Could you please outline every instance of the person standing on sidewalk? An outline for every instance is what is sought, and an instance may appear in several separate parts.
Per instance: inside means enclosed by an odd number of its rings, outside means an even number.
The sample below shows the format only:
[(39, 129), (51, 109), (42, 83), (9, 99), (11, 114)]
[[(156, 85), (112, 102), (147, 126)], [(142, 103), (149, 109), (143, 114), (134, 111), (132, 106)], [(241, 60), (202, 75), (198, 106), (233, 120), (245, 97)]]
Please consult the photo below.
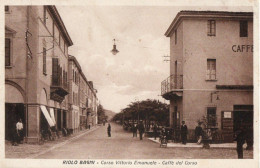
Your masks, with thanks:
[(235, 141), (237, 141), (237, 149), (238, 159), (243, 159), (243, 144), (245, 143), (245, 139), (246, 133), (244, 127), (240, 126), (239, 127), (235, 134), (236, 136)]
[(111, 137), (111, 126), (109, 122), (108, 125), (107, 129), (108, 137)]
[(14, 146), (18, 146), (18, 137), (16, 125), (16, 122), (14, 121), (11, 128), (11, 135), (12, 139), (11, 139), (13, 147)]
[(133, 124), (133, 129), (132, 127), (133, 133), (133, 137), (137, 137), (137, 125), (135, 124)]
[(203, 132), (201, 125), (203, 123), (199, 122), (198, 121), (198, 126), (196, 126), (195, 131), (195, 135), (197, 140), (197, 144), (201, 144)]
[(185, 121), (182, 121), (181, 130), (181, 136), (182, 144), (186, 144), (187, 142), (187, 133), (188, 129), (185, 123)]
[(142, 121), (141, 121), (138, 127), (140, 138), (140, 140), (144, 139), (142, 138), (144, 131), (144, 126)]
[(155, 122), (154, 124), (153, 129), (154, 136), (154, 140), (156, 140), (158, 132), (158, 126)]
[(18, 137), (18, 143), (22, 143), (23, 139), (23, 124), (21, 119), (20, 118), (16, 124), (16, 129)]

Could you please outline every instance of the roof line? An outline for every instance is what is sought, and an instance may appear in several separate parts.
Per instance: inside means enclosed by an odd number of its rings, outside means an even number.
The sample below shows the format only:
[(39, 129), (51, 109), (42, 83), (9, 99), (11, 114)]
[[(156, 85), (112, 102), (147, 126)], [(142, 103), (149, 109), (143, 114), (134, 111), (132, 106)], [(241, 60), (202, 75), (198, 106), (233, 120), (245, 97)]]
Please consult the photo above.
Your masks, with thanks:
[(57, 24), (61, 31), (69, 46), (72, 46), (73, 44), (73, 43), (64, 24), (64, 23), (57, 9), (54, 5), (48, 5), (47, 7), (53, 16), (57, 23)]
[(176, 27), (180, 21), (184, 18), (201, 18), (205, 17), (214, 18), (229, 18), (227, 19), (241, 18), (246, 19), (253, 18), (253, 12), (236, 12), (218, 11), (179, 11), (176, 16), (165, 33), (166, 38), (167, 37), (171, 37), (170, 36), (172, 32)]

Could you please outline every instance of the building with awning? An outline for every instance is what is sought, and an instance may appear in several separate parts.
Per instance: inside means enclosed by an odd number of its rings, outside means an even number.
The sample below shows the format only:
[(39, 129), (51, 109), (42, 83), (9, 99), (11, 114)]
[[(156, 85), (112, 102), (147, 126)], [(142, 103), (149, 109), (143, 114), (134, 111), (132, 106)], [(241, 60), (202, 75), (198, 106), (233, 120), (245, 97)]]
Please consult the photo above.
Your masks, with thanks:
[(10, 129), (14, 122), (21, 118), (24, 126), (25, 142), (38, 142), (41, 136), (41, 133), (53, 126), (61, 133), (62, 128), (67, 127), (68, 113), (68, 70), (68, 47), (74, 45), (70, 37), (59, 13), (55, 6), (7, 6), (5, 9), (5, 103), (6, 139), (9, 139)]
[(44, 115), (44, 116), (48, 123), (50, 127), (56, 126), (55, 125), (52, 118), (49, 113), (47, 109), (44, 105), (40, 105), (40, 108), (42, 112)]
[(213, 141), (218, 142), (233, 142), (234, 134), (242, 124), (248, 128), (248, 133), (253, 136), (253, 123), (254, 119), (253, 96), (253, 52), (252, 48), (253, 44), (253, 12), (237, 12), (215, 11), (180, 11), (176, 16), (165, 33), (165, 36), (170, 38), (170, 76), (161, 82), (161, 94), (163, 98), (170, 101), (170, 125), (175, 131), (175, 139), (179, 141), (180, 135), (180, 126), (182, 121), (185, 121), (188, 128), (188, 140), (195, 140), (195, 134), (194, 130), (199, 121), (203, 122), (208, 132), (214, 132)]

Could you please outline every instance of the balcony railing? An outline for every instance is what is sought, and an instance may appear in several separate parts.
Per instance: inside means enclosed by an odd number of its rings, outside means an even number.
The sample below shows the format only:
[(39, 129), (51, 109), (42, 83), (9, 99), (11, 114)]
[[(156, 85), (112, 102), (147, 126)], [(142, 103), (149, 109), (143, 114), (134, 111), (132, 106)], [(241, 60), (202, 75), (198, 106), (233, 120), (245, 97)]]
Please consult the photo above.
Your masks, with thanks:
[(65, 81), (61, 76), (61, 75), (59, 76), (51, 76), (51, 85), (50, 90), (51, 88), (50, 92), (51, 92), (50, 98), (53, 100), (61, 103), (65, 98), (65, 96), (69, 93), (68, 90), (68, 82)]
[(161, 82), (161, 95), (163, 95), (172, 91), (179, 89), (183, 89), (183, 75), (172, 75), (168, 77), (168, 78)]

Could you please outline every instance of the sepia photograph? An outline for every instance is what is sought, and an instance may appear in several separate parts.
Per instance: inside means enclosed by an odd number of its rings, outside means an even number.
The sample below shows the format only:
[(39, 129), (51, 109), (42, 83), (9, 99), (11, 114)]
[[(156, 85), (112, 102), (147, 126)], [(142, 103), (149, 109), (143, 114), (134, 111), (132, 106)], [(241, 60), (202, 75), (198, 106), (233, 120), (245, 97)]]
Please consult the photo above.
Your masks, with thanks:
[[(211, 6), (170, 5), (150, 4), (137, 5), (109, 4), (96, 5), (64, 4), (7, 4), (3, 5), (3, 33), (5, 40), (2, 60), (5, 64), (1, 72), (3, 77), (1, 93), (3, 93), (2, 114), (3, 148), (4, 160), (43, 160), (57, 161), (59, 166), (111, 166), (157, 167), (191, 166), (202, 167), (200, 160), (228, 160), (239, 163), (240, 159), (246, 160), (254, 167), (258, 167), (258, 118), (258, 91), (255, 87), (259, 78), (258, 65), (259, 61), (255, 53), (258, 49), (254, 43), (259, 37), (256, 27), (259, 23), (258, 16), (253, 5)], [(6, 164), (0, 162), (5, 167), (19, 167)], [(42, 167), (48, 167), (46, 162)]]

